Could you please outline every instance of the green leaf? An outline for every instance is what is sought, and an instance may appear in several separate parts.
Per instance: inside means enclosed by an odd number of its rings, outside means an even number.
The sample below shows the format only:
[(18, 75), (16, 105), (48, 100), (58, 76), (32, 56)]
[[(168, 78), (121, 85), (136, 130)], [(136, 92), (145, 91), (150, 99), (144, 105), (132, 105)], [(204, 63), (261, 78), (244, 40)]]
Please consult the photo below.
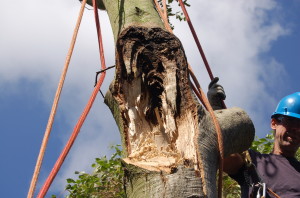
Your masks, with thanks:
[(110, 147), (116, 151), (113, 154), (109, 160), (106, 156), (95, 159), (95, 164), (94, 162), (91, 166), (95, 169), (91, 174), (83, 172), (76, 171), (75, 174), (78, 175), (78, 179), (74, 179), (70, 178), (67, 179), (67, 184), (65, 188), (70, 194), (66, 197), (73, 198), (93, 198), (104, 197), (125, 198), (126, 196), (123, 186), (123, 182), (124, 172), (122, 168), (121, 161), (122, 152), (120, 145)]
[(67, 181), (69, 183), (75, 183), (75, 180), (74, 180), (70, 178), (68, 178)]

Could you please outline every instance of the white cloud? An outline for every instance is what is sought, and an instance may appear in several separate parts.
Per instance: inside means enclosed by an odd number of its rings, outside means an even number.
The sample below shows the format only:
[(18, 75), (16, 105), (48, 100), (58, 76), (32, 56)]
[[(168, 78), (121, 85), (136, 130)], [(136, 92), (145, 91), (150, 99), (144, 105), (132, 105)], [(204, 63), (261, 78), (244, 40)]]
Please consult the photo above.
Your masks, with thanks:
[[(249, 113), (255, 124), (258, 135), (263, 135), (269, 131), (268, 119), (276, 104), (275, 95), (269, 90), (275, 89), (275, 85), (270, 83), (276, 79), (284, 77), (284, 67), (272, 57), (266, 57), (262, 54), (267, 52), (274, 41), (280, 37), (289, 33), (289, 30), (285, 29), (276, 16), (279, 8), (275, 1), (270, 0), (266, 1), (239, 1), (227, 0), (225, 1), (197, 1), (191, 2), (191, 6), (188, 10), (202, 46), (209, 62), (214, 75), (220, 77), (220, 82), (225, 88), (227, 95), (227, 101), (225, 101), (228, 107), (237, 106), (244, 108)], [(183, 43), (190, 63), (197, 72), (203, 88), (205, 91), (210, 80), (209, 79), (201, 58), (186, 24), (175, 22), (175, 33), (179, 36)], [(277, 89), (278, 93), (281, 90)]]
[[(23, 80), (32, 81), (40, 84), (41, 88), (42, 100), (48, 105), (50, 110), (56, 89), (65, 60), (79, 11), (80, 3), (75, 1), (63, 2), (56, 0), (40, 3), (30, 0), (28, 1), (18, 1), (18, 6), (12, 2), (5, 5), (1, 6), (0, 11), (1, 15), (0, 20), (2, 26), (0, 36), (0, 91), (7, 91), (6, 86), (9, 85), (16, 90), (23, 87), (14, 88), (14, 86), (19, 86)], [(95, 25), (93, 16), (93, 12), (86, 9), (79, 32), (73, 55), (61, 97), (59, 107), (54, 125), (57, 125), (57, 119), (63, 119), (62, 123), (66, 124), (69, 131), (52, 131), (52, 133), (60, 134), (61, 142), (65, 143), (85, 106), (92, 92), (94, 84), (96, 71), (100, 71), (100, 63)], [(110, 112), (104, 103), (100, 93), (96, 99), (94, 106), (83, 127), (65, 163), (53, 184), (53, 188), (60, 192), (64, 189), (65, 179), (72, 176), (75, 170), (87, 170), (96, 157), (110, 153), (108, 145), (118, 143), (120, 139), (117, 128)], [(114, 65), (114, 47), (113, 38), (106, 13), (100, 11), (101, 24), (105, 48), (106, 64), (109, 66)], [(107, 72), (107, 77), (101, 89), (105, 93), (113, 76), (113, 70)], [(49, 170), (42, 169), (39, 185), (43, 182)], [(45, 156), (44, 163), (54, 163), (47, 160), (47, 154), (52, 148), (48, 146), (47, 151)], [(54, 145), (62, 148), (65, 145)]]

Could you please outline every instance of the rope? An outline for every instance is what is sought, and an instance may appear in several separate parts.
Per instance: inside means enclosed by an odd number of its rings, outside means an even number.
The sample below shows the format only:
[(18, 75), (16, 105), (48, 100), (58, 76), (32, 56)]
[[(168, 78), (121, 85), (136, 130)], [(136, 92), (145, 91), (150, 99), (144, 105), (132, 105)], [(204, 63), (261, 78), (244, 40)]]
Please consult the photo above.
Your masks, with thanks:
[[(213, 121), (216, 130), (218, 143), (218, 148), (220, 153), (219, 160), (220, 158), (219, 168), (218, 189), (218, 197), (221, 198), (222, 196), (223, 170), (224, 152), (223, 139), (219, 123), (208, 100), (205, 96), (196, 77), (193, 72), (189, 64), (189, 71), (192, 78), (196, 86), (196, 88), (192, 83), (192, 88), (198, 98), (202, 103), (208, 111)], [(215, 78), (214, 77), (211, 70), (205, 55), (198, 38), (196, 33), (194, 29), (188, 14), (182, 1), (183, 0), (179, 0), (180, 5), (182, 9), (189, 26), (192, 33), (197, 46), (203, 60), (211, 80)], [(161, 7), (158, 4), (156, 0), (154, 0), (157, 8), (158, 12), (163, 20), (166, 29), (171, 33), (172, 33), (172, 31), (168, 22), (166, 4), (166, 0), (163, 0), (163, 4), (164, 12), (161, 11)], [(226, 106), (222, 100), (223, 104), (223, 107), (226, 108)]]
[(276, 198), (280, 198), (281, 197), (269, 188), (267, 188), (267, 191), (271, 194)]
[(180, 5), (185, 16), (187, 22), (191, 31), (197, 46), (199, 51), (201, 55), (206, 68), (211, 80), (215, 79), (214, 78), (214, 77), (211, 70), (205, 55), (200, 43), (199, 39), (198, 38), (194, 28), (190, 19), (187, 11), (183, 2), (181, 1), (183, 0), (179, 0)]
[[(98, 81), (96, 86), (93, 91), (91, 96), (87, 104), (76, 125), (72, 133), (72, 134), (63, 150), (55, 164), (51, 172), (46, 180), (37, 197), (40, 198), (44, 198), (49, 188), (58, 172), (62, 165), (74, 142), (76, 138), (79, 133), (82, 126), (90, 110), (104, 80), (106, 72), (105, 71), (101, 73), (101, 75), (99, 81)], [(96, 0), (93, 0), (94, 9), (96, 25), (97, 28), (98, 40), (100, 54), (101, 64), (102, 65), (101, 70), (105, 70), (106, 66), (105, 65), (104, 53), (102, 39), (101, 31), (97, 7)], [(85, 4), (86, 0), (82, 3)]]
[(66, 76), (68, 68), (73, 51), (78, 33), (78, 32), (83, 14), (84, 10), (84, 7), (86, 3), (86, 0), (84, 0), (81, 7), (80, 11), (74, 31), (69, 50), (67, 54), (65, 63), (56, 92), (51, 111), (49, 117), (48, 121), (44, 135), (39, 153), (35, 167), (28, 193), (27, 198), (32, 198), (34, 194), (41, 167), (44, 156), (48, 141), (51, 131), (54, 119), (57, 109), (58, 104), (63, 86)]

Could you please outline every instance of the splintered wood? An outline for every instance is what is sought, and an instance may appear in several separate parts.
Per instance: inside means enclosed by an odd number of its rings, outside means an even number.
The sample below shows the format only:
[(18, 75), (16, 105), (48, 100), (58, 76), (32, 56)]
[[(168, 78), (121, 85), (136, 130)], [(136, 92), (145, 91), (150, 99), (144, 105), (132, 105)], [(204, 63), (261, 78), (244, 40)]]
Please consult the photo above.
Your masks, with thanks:
[(188, 78), (188, 74), (186, 58), (180, 42), (175, 36), (159, 28), (135, 28), (131, 27), (122, 33), (117, 41), (116, 68), (116, 77), (110, 91), (117, 102), (123, 122), (121, 123), (127, 148), (127, 155), (126, 162), (152, 169), (162, 170), (170, 172), (171, 168), (186, 161), (196, 169), (197, 157), (195, 146), (196, 139), (195, 139), (198, 128), (197, 106), (191, 93)]

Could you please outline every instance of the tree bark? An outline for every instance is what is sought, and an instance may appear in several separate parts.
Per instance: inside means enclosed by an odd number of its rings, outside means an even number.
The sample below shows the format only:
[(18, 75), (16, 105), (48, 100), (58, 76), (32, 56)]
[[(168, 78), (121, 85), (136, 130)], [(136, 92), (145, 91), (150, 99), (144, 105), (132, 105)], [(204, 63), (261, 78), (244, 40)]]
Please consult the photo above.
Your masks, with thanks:
[[(176, 36), (166, 31), (155, 9), (152, 0), (102, 0), (101, 6), (106, 8), (108, 13), (115, 38), (116, 48), (116, 70), (115, 77), (105, 97), (105, 101), (112, 113), (119, 128), (125, 157), (123, 163), (125, 170), (125, 184), (127, 196), (131, 198), (150, 197), (160, 198), (164, 197), (169, 198), (173, 197), (184, 198), (208, 197), (212, 198), (217, 197), (216, 177), (219, 160), (219, 154), (216, 133), (210, 115), (196, 99), (190, 85), (186, 56), (181, 43)], [(224, 149), (225, 155), (246, 150), (250, 145), (254, 136), (254, 127), (248, 115), (240, 108), (214, 111), (221, 126), (224, 142)]]

